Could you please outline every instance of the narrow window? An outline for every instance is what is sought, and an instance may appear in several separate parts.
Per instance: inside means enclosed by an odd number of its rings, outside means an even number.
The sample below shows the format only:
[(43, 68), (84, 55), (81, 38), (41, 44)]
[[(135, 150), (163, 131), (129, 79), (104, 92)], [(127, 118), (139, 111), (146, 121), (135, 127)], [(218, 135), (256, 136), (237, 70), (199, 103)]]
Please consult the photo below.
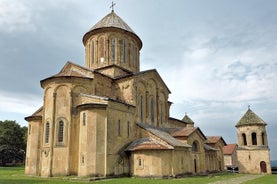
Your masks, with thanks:
[(142, 122), (143, 120), (143, 98), (144, 97), (140, 96), (140, 116)]
[(83, 122), (83, 126), (87, 125), (86, 124), (86, 113), (83, 113), (83, 117), (82, 118)]
[(119, 119), (118, 122), (118, 136), (121, 136), (121, 123)]
[(119, 40), (120, 54), (120, 62), (126, 63), (126, 44), (125, 40)]
[(161, 103), (160, 108), (160, 122), (162, 125), (163, 121), (163, 105)]
[(64, 126), (64, 122), (62, 121), (60, 121), (58, 125), (58, 142), (61, 143), (63, 142)]
[(141, 158), (139, 158), (138, 161), (138, 167), (142, 168), (143, 166), (143, 162)]
[(196, 142), (194, 141), (192, 145), (192, 150), (193, 152), (197, 152), (198, 150), (198, 146)]
[(151, 122), (154, 122), (154, 117), (155, 119), (154, 112), (154, 104), (155, 106), (153, 97), (151, 97), (150, 107), (151, 105), (150, 110), (151, 108)]
[(132, 43), (131, 52), (131, 56), (132, 66), (135, 66), (135, 49), (133, 44)]
[(91, 63), (94, 64), (94, 42), (92, 39), (91, 46)]
[(254, 131), (251, 135), (252, 139), (252, 145), (257, 145), (257, 137), (255, 132)]
[(123, 62), (126, 63), (126, 42), (127, 41), (123, 40)]
[(84, 164), (85, 162), (85, 156), (83, 154), (81, 157), (81, 164)]
[(265, 145), (265, 135), (266, 134), (262, 133), (262, 145)]
[(46, 122), (45, 129), (45, 144), (48, 144), (49, 142), (49, 132), (50, 126), (49, 122)]
[(99, 53), (101, 63), (103, 60), (104, 62), (104, 38), (100, 38), (100, 42), (99, 45), (100, 43), (99, 49)]
[(242, 134), (243, 141), (243, 145), (247, 145), (247, 142), (245, 133)]
[(115, 48), (116, 43), (115, 38), (112, 38), (111, 43), (111, 59), (114, 64), (115, 58), (115, 50), (116, 46)]
[(130, 122), (128, 120), (127, 125), (127, 138), (131, 137), (130, 136)]

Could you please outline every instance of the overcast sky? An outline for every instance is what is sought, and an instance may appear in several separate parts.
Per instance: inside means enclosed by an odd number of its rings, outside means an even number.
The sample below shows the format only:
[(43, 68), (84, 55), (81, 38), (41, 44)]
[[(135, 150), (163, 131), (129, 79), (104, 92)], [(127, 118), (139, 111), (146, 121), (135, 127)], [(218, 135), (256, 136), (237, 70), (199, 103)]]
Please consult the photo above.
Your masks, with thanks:
[[(250, 104), (253, 111), (268, 123), (267, 127), (271, 158), (277, 160), (277, 16), (277, 1), (273, 0), (205, 0), (176, 0), (168, 1), (146, 0), (116, 0), (115, 12), (136, 32), (143, 42), (143, 47), (141, 51), (141, 70), (156, 68), (172, 92), (169, 100), (173, 102), (170, 113), (172, 117), (182, 119), (186, 112), (202, 130), (205, 135), (222, 135), (228, 144), (237, 142), (235, 125), (247, 110)], [(24, 118), (32, 113), (42, 106), (43, 92), (40, 86), (40, 80), (58, 73), (68, 60), (84, 66), (84, 48), (82, 42), (82, 37), (90, 28), (111, 11), (110, 6), (112, 1), (83, 0), (0, 0), (0, 99), (0, 120), (15, 120), (22, 125), (28, 125)]]

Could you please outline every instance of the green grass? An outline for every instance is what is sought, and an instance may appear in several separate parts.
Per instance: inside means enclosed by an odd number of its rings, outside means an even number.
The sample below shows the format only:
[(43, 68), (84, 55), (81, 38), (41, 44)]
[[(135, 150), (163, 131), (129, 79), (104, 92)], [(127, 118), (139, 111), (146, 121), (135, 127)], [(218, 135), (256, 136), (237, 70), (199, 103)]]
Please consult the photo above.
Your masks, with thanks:
[(257, 179), (246, 182), (244, 183), (247, 184), (273, 184), (277, 183), (277, 175), (275, 174), (271, 174), (273, 175), (266, 175), (260, 178), (257, 178)]
[[(32, 177), (24, 175), (24, 167), (0, 167), (0, 184), (71, 184), (69, 183), (76, 184), (90, 183), (103, 184), (146, 184), (144, 183), (151, 184), (181, 184), (185, 183), (194, 184), (203, 184), (217, 181), (224, 180), (235, 177), (243, 176), (239, 174), (230, 174), (224, 173), (207, 176), (198, 176), (176, 179), (156, 179), (134, 178), (123, 178), (111, 179), (101, 180), (93, 182), (88, 182), (87, 178), (67, 177), (56, 177), (50, 178)], [(265, 175), (265, 176), (255, 180), (246, 183), (248, 184), (277, 183), (277, 175)]]

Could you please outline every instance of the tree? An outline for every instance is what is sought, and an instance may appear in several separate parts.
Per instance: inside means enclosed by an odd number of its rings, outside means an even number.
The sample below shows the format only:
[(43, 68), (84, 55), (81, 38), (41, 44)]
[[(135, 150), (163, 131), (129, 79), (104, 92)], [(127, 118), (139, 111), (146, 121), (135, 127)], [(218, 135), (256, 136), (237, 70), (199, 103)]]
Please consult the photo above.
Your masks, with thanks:
[(24, 162), (25, 158), (26, 144), (26, 138), (27, 128), (25, 127), (22, 128), (16, 121), (6, 120), (4, 121), (0, 121), (0, 164), (4, 166), (8, 163), (19, 162)]

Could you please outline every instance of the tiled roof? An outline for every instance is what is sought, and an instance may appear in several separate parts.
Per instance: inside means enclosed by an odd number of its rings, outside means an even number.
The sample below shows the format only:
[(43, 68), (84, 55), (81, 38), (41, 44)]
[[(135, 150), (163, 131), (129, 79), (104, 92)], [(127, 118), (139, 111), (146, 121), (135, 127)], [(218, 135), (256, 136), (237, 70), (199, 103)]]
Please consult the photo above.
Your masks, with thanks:
[(247, 111), (239, 121), (236, 125), (236, 127), (246, 125), (267, 125), (266, 122), (265, 122), (257, 115), (249, 108)]
[(193, 133), (193, 132), (197, 130), (197, 127), (192, 127), (190, 128), (182, 128), (175, 131), (170, 134), (174, 137), (186, 137)]
[(132, 142), (125, 150), (128, 151), (145, 150), (161, 150), (174, 149), (174, 147), (165, 144), (161, 142), (150, 137), (146, 137), (148, 138), (144, 138), (138, 139)]
[(135, 34), (135, 33), (118, 15), (113, 11), (107, 15), (103, 18), (97, 23), (88, 31), (90, 31), (101, 28), (108, 27), (113, 27), (122, 29)]
[(194, 124), (194, 123), (188, 115), (187, 114), (183, 117), (182, 121), (183, 121), (190, 124)]
[(223, 151), (224, 155), (229, 155), (233, 154), (233, 153), (235, 150), (237, 146), (237, 144), (227, 144), (227, 145), (223, 147)]
[(183, 142), (177, 139), (176, 139), (169, 134), (166, 130), (167, 129), (164, 129), (147, 124), (138, 122), (137, 125), (154, 135), (161, 139), (162, 140), (166, 142), (172, 146), (181, 147), (192, 147), (186, 143)]

